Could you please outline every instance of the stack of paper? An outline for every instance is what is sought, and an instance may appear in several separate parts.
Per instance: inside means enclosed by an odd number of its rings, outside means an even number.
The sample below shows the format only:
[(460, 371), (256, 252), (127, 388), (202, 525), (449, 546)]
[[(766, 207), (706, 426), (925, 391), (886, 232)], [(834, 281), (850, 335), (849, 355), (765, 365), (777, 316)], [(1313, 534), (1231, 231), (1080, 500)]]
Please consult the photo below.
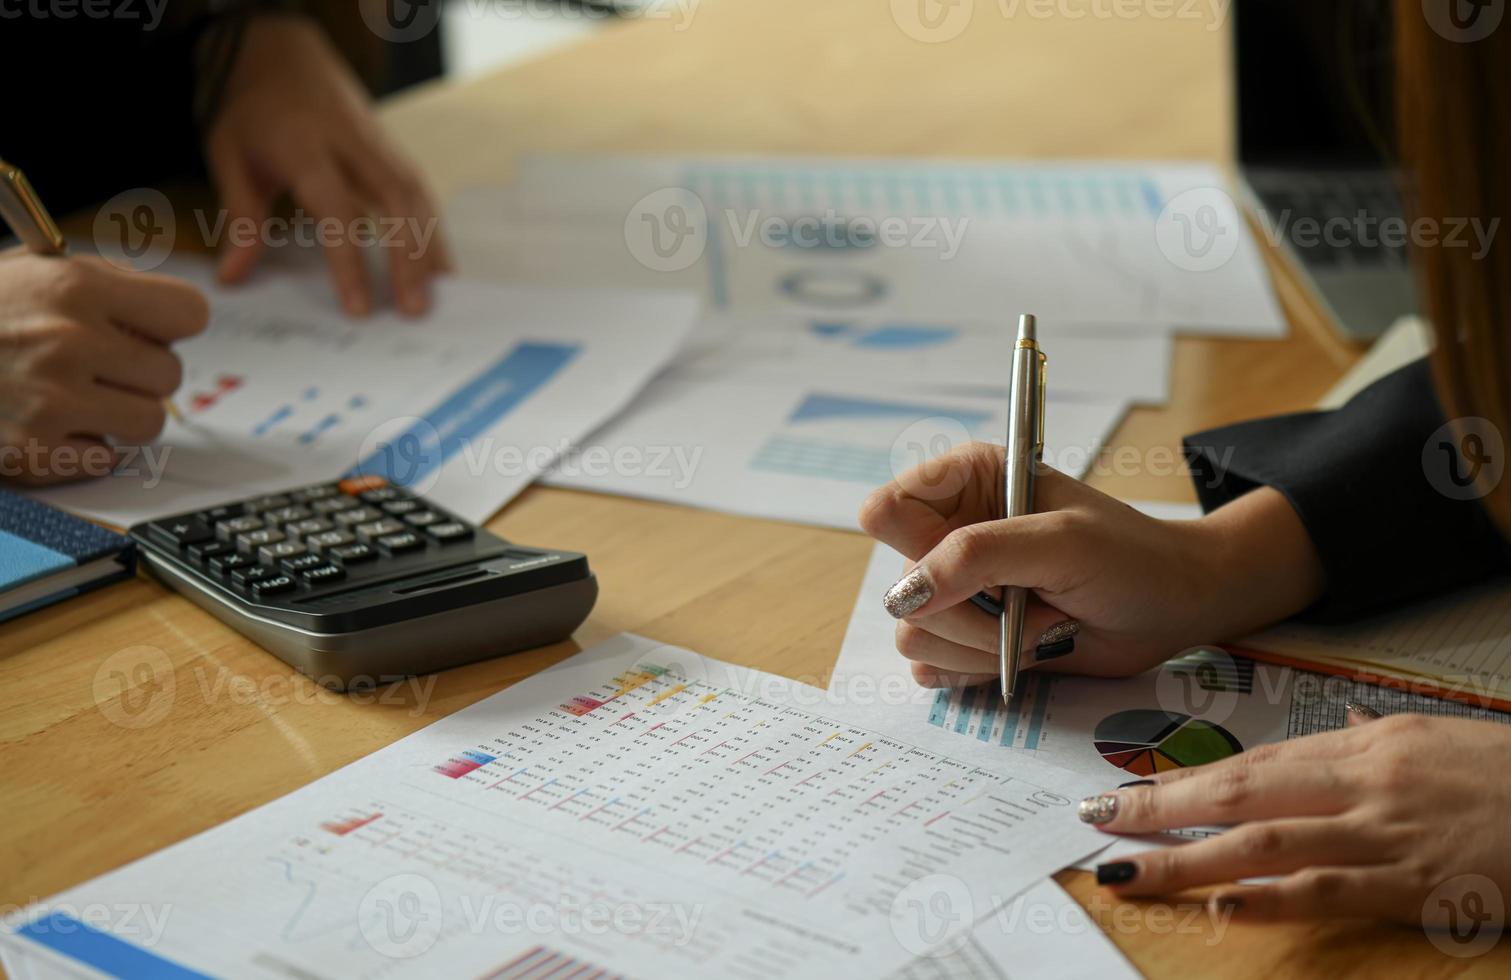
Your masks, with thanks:
[(1002, 441), (1011, 330), (1020, 312), (1035, 313), (1049, 360), (1048, 463), (1075, 476), (1084, 475), (1131, 404), (1159, 405), (1167, 398), (1173, 333), (1180, 331), (1271, 338), (1285, 329), (1258, 254), (1215, 169), (1196, 165), (999, 164), (898, 161), (540, 157), (525, 161), (514, 184), (471, 189), (455, 197), (448, 217), (464, 274), (503, 282), (686, 289), (702, 297), (702, 315), (681, 357), (623, 413), (545, 477), (556, 485), (633, 495), (738, 513), (851, 528), (865, 494), (916, 463), (969, 439)]

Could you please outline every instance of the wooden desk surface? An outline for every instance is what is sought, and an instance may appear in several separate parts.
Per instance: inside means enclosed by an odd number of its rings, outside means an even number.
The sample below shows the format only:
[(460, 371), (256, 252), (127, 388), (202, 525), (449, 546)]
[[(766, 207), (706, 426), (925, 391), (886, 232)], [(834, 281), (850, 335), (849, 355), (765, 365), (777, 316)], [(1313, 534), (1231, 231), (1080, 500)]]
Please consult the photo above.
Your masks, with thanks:
[[(719, 658), (823, 684), (832, 666), (870, 547), (862, 535), (784, 525), (560, 490), (530, 489), (489, 524), (506, 537), (590, 552), (604, 589), (596, 611), (572, 643), (446, 672), (423, 698), (406, 689), (395, 704), (361, 704), (316, 688), (195, 607), (143, 579), (0, 625), (0, 799), (0, 908), (42, 898), (267, 802), (599, 640), (630, 629)], [(923, 44), (898, 27), (914, 0), (703, 0), (684, 29), (663, 19), (615, 25), (575, 49), (466, 85), (429, 87), (384, 108), (390, 126), (444, 194), (464, 185), (505, 180), (518, 153), (537, 151), (709, 151), (1001, 157), (1133, 157), (1226, 159), (1229, 124), (1227, 32), (1203, 20), (1034, 18), (1022, 7), (977, 0), (968, 31), (947, 43)], [(1149, 907), (1103, 904), (1095, 914), (1136, 965), (1150, 976), (1332, 976), (1366, 968), (1422, 976), (1505, 973), (1511, 942), (1477, 961), (1449, 960), (1414, 930), (1331, 924), (1231, 928), (1219, 942), (1210, 930), (1173, 932)], [(1272, 342), (1184, 339), (1177, 343), (1173, 398), (1166, 408), (1135, 412), (1112, 444), (1176, 448), (1183, 433), (1230, 420), (1310, 406), (1358, 354), (1329, 335), (1283, 273), (1276, 282), (1295, 326), (1288, 340)], [(1101, 488), (1128, 497), (1191, 500), (1184, 476), (1093, 476)], [(1100, 893), (1088, 874), (1066, 872), (1059, 879), (1085, 904)]]

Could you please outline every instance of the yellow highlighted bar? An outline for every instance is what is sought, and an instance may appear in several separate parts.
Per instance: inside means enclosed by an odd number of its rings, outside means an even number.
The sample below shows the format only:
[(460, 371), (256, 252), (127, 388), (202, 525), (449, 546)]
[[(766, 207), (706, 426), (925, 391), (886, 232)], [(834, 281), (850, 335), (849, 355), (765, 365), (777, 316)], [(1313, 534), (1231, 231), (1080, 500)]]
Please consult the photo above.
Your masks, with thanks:
[(852, 757), (862, 752), (873, 745), (871, 742), (866, 742), (852, 752), (848, 757)]
[(649, 701), (648, 706), (653, 706), (685, 690), (686, 686), (680, 684), (656, 696)]
[(717, 693), (712, 693), (707, 695), (700, 699), (699, 704), (705, 704), (715, 699), (718, 695)]
[(842, 733), (836, 732), (829, 736), (822, 742), (819, 744), (826, 744), (836, 738)]
[(618, 679), (621, 686), (612, 697), (620, 697), (655, 679), (652, 674), (636, 672)]

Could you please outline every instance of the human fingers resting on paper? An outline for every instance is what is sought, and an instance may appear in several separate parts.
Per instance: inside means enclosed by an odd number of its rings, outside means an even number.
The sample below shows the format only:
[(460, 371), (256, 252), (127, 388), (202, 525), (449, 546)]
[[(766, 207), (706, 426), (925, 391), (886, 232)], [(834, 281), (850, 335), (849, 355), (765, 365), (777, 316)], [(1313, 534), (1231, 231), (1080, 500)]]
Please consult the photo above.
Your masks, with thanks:
[(208, 321), (208, 303), (194, 287), (168, 276), (122, 271), (97, 258), (37, 256), (16, 248), (0, 254), (0, 477), (27, 484), (50, 484), (109, 472), (117, 456), (109, 441), (131, 444), (149, 443), (165, 425), (163, 399), (178, 389), (183, 367), (169, 344), (203, 331)]
[(1001, 520), (1003, 448), (975, 442), (915, 468), (869, 496), (859, 515), (862, 529), (917, 563), (882, 600), (898, 621), (897, 644), (920, 684), (943, 687), (985, 682), (997, 676), (997, 620), (968, 602), (981, 589), (995, 595), (1005, 584), (1031, 589), (1022, 666), (1103, 676), (1134, 675), (1192, 646), (1235, 637), (1304, 609), (1322, 593), (1321, 565), (1299, 519), (1280, 493), (1261, 488), (1197, 521), (1159, 521), (1046, 466), (1037, 477), (1035, 515)]
[(430, 280), (451, 268), (447, 248), (438, 231), (437, 208), (416, 169), (385, 138), (355, 77), (313, 22), (298, 16), (264, 15), (250, 21), (208, 139), (208, 161), (227, 216), (219, 272), (228, 284), (246, 279), (264, 247), (262, 234), (246, 235), (247, 227), (264, 228), (276, 196), (288, 190), (297, 206), (312, 216), (342, 308), (352, 316), (366, 315), (373, 307), (372, 289), (364, 263), (363, 244), (376, 243), (386, 255), (395, 301), (402, 312), (417, 316), (428, 309)]
[(1278, 875), (1277, 881), (1221, 887), (1209, 897), (1214, 910), (1242, 919), (1369, 917), (1465, 933), (1504, 926), (1504, 904), (1511, 896), (1511, 782), (1503, 764), (1511, 750), (1511, 725), (1403, 714), (1281, 743), (1262, 745), (1214, 764), (1171, 771), (1081, 803), (1081, 819), (1111, 833), (1134, 834), (1184, 827), (1218, 825), (1233, 827), (1218, 836), (1173, 848), (1137, 854), (1099, 866), (1098, 879), (1124, 897), (1167, 894), (1196, 887)]

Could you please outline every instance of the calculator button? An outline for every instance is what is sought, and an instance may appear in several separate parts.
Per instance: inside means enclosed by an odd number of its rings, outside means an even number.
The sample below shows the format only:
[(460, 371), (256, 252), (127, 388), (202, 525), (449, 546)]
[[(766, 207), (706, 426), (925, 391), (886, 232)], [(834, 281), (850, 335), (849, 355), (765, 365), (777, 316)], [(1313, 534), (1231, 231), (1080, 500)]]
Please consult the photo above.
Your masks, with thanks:
[(471, 527), (459, 522), (447, 522), (433, 524), (425, 528), (426, 532), (437, 541), (448, 542), (463, 540), (472, 537), (473, 531)]
[(323, 564), (310, 568), (304, 569), (301, 573), (301, 578), (306, 582), (312, 585), (321, 584), (339, 580), (345, 577), (344, 570), (334, 565), (328, 564)]
[(264, 527), (264, 522), (258, 517), (249, 515), (220, 521), (215, 526), (216, 535), (223, 540), (230, 540), (243, 533), (259, 530)]
[(348, 526), (366, 523), (382, 519), (383, 513), (371, 507), (359, 507), (337, 513), (334, 517), (336, 523)]
[(303, 489), (290, 494), (291, 499), (298, 503), (311, 503), (315, 501), (334, 498), (339, 492), (335, 486), (323, 485)]
[(211, 558), (209, 565), (211, 572), (223, 576), (253, 564), (252, 560), (249, 556), (237, 553), (228, 553)]
[(389, 514), (397, 516), (406, 514), (420, 509), (421, 505), (413, 499), (400, 499), (390, 501), (382, 504), (382, 509)]
[(266, 545), (276, 544), (285, 540), (285, 536), (281, 532), (274, 529), (265, 528), (258, 530), (250, 531), (237, 536), (236, 543), (239, 551), (249, 554)]
[(372, 475), (364, 475), (344, 479), (338, 485), (340, 492), (354, 496), (370, 490), (381, 488), (387, 486), (387, 480), (380, 476)]
[(424, 510), (420, 510), (404, 515), (405, 522), (413, 526), (421, 527), (436, 523), (442, 520), (441, 516), (432, 511)]
[(264, 520), (271, 524), (281, 524), (303, 520), (311, 517), (312, 513), (308, 508), (296, 505), (290, 505), (269, 510), (263, 514)]
[(318, 555), (305, 553), (300, 555), (283, 559), (280, 563), (283, 570), (289, 573), (298, 573), (327, 564), (325, 559)]
[(390, 534), (378, 539), (377, 543), (384, 552), (390, 555), (399, 554), (419, 549), (424, 547), (424, 542), (416, 533), (408, 531)]
[(330, 514), (355, 508), (360, 506), (359, 502), (353, 497), (341, 495), (313, 501), (310, 505), (311, 509), (317, 514)]
[(214, 525), (223, 520), (242, 516), (245, 512), (242, 504), (234, 503), (213, 508), (204, 512), (201, 516), (207, 523)]
[(296, 584), (293, 578), (288, 575), (281, 574), (268, 576), (252, 582), (250, 587), (253, 595), (259, 597), (287, 592), (295, 588)]
[(188, 549), (189, 557), (198, 563), (204, 563), (216, 556), (227, 553), (232, 551), (231, 545), (225, 542), (211, 540), (192, 545)]
[(345, 565), (350, 565), (372, 560), (377, 557), (377, 552), (370, 545), (359, 543), (330, 548), (325, 554)]
[(366, 491), (360, 494), (360, 498), (365, 504), (377, 505), (401, 499), (405, 496), (403, 492), (397, 488), (389, 486)]
[(152, 523), (150, 527), (154, 536), (170, 546), (181, 548), (206, 540), (213, 536), (210, 526), (196, 517), (190, 517)]
[(273, 570), (263, 565), (250, 564), (250, 558), (247, 565), (232, 569), (230, 574), (233, 582), (244, 587), (254, 582), (274, 575)]
[(258, 549), (258, 558), (263, 564), (274, 565), (278, 564), (281, 560), (296, 557), (306, 553), (306, 549), (301, 542), (285, 540), (264, 545)]
[(356, 539), (354, 535), (348, 531), (342, 530), (330, 530), (307, 536), (304, 540), (307, 547), (313, 552), (318, 554), (330, 549), (354, 543)]
[(245, 502), (246, 511), (258, 513), (290, 505), (290, 499), (285, 495), (266, 495)]
[(307, 538), (313, 535), (330, 531), (334, 526), (330, 521), (323, 518), (309, 518), (293, 522), (285, 525), (284, 532), (291, 537), (300, 538)]
[(401, 532), (405, 530), (405, 525), (394, 519), (382, 519), (371, 522), (357, 525), (354, 530), (359, 540), (365, 543), (370, 543), (376, 538)]

